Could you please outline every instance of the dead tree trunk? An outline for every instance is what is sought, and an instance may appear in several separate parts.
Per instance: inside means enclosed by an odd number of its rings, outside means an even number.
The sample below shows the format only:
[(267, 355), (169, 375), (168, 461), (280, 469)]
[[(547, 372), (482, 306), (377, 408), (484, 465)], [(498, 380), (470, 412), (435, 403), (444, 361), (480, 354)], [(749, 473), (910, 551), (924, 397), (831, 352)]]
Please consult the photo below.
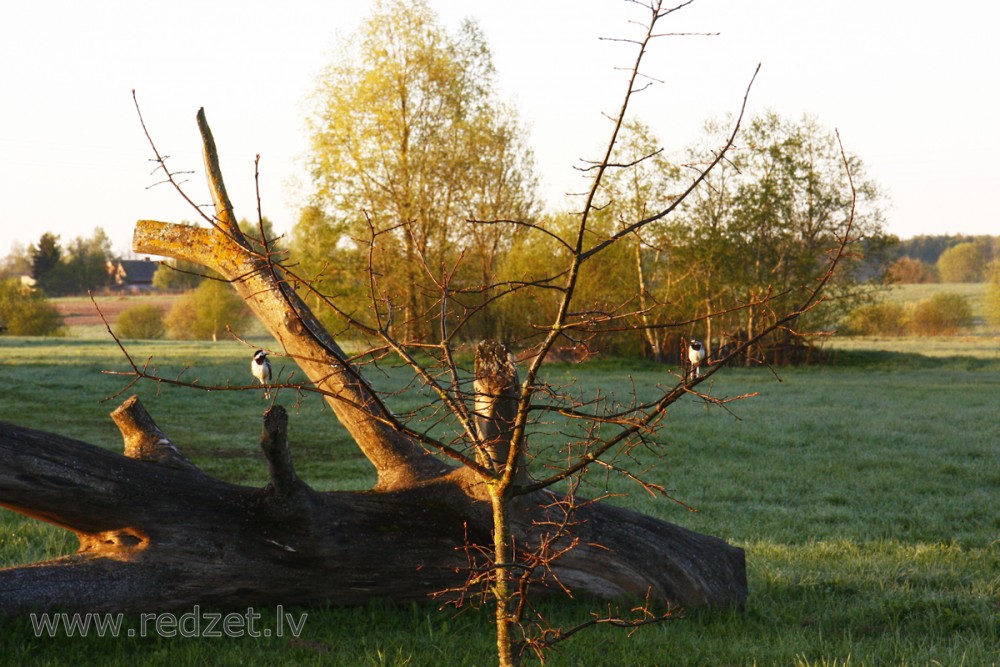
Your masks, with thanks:
[[(262, 446), (270, 466), (270, 483), (262, 489), (233, 485), (207, 476), (187, 461), (159, 432), (134, 397), (125, 408), (148, 424), (142, 435), (161, 441), (160, 450), (134, 459), (64, 437), (0, 422), (0, 505), (74, 531), (80, 539), (79, 552), (56, 560), (0, 570), (0, 616), (49, 609), (138, 612), (189, 607), (194, 604), (229, 606), (257, 604), (360, 604), (375, 598), (418, 599), (463, 585), (467, 576), (466, 543), (490, 544), (490, 505), (470, 495), (464, 485), (448, 478), (376, 492), (316, 492), (295, 475), (286, 439), (287, 414), (279, 405), (266, 414)], [(581, 517), (581, 545), (556, 566), (557, 575), (576, 590), (606, 597), (643, 596), (650, 587), (658, 598), (689, 606), (739, 603), (745, 594), (742, 551), (716, 540), (618, 508), (597, 505)]]
[[(327, 392), (327, 401), (379, 475), (373, 491), (317, 493), (296, 475), (287, 440), (287, 415), (279, 405), (267, 413), (261, 444), (270, 466), (270, 482), (263, 490), (237, 486), (206, 476), (172, 444), (134, 398), (112, 414), (125, 439), (125, 457), (77, 441), (8, 424), (0, 424), (0, 505), (74, 531), (80, 539), (80, 552), (54, 561), (0, 570), (0, 616), (31, 609), (158, 610), (201, 604), (331, 603), (352, 605), (374, 598), (414, 599), (463, 585), (468, 576), (467, 548), (492, 545), (492, 514), (486, 486), (470, 467), (446, 464), (395, 427), (393, 415), (282, 276), (280, 269), (253, 250), (238, 228), (222, 180), (214, 143), (203, 112), (198, 112), (207, 172), (216, 208), (215, 227), (208, 229), (149, 221), (136, 223), (134, 250), (193, 261), (216, 271), (228, 280), (315, 386)], [(561, 583), (576, 591), (614, 600), (633, 595), (685, 607), (742, 605), (747, 594), (743, 551), (719, 540), (607, 504), (590, 504), (576, 509), (568, 537), (579, 544), (549, 565)], [(525, 497), (511, 520), (511, 533), (529, 550), (536, 526), (555, 520), (560, 498), (547, 490)], [(507, 416), (493, 408), (493, 397), (510, 389), (510, 376), (496, 382), (477, 376), (482, 394), (475, 425), (485, 439), (501, 442)], [(482, 462), (498, 466), (506, 451), (490, 447)], [(511, 371), (502, 363), (495, 364), (498, 373)]]

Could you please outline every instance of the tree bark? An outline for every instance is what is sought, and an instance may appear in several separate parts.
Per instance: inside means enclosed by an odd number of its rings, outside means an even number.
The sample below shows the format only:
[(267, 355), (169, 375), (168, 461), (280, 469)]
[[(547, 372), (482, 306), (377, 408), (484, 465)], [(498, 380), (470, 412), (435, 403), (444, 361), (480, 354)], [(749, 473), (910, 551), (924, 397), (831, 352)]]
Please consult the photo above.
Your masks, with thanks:
[[(79, 552), (55, 560), (0, 570), (0, 617), (45, 610), (144, 612), (184, 608), (195, 604), (229, 606), (272, 604), (361, 604), (376, 598), (419, 599), (464, 585), (469, 575), (466, 549), (472, 545), (491, 545), (491, 504), (470, 493), (462, 477), (453, 476), (378, 492), (316, 492), (296, 476), (284, 433), (287, 414), (279, 405), (267, 412), (262, 443), (270, 468), (270, 483), (262, 489), (238, 486), (210, 477), (191, 464), (151, 458), (129, 458), (80, 441), (0, 422), (0, 505), (75, 532), (80, 540)], [(566, 539), (578, 539), (580, 544), (552, 563), (552, 574), (576, 593), (617, 600), (650, 595), (652, 599), (684, 607), (740, 605), (746, 599), (744, 552), (717, 539), (604, 503), (577, 509), (576, 526)], [(528, 549), (557, 496), (541, 493), (527, 500), (512, 519), (512, 531)], [(147, 415), (148, 435), (159, 431)], [(133, 396), (130, 410), (145, 412)]]
[(55, 608), (84, 611), (146, 611), (181, 608), (197, 603), (227, 606), (273, 603), (298, 604), (359, 604), (374, 598), (415, 599), (456, 584), (466, 560), (460, 549), (466, 538), (462, 521), (469, 515), (468, 500), (455, 485), (429, 485), (378, 493), (317, 493), (295, 476), (284, 436), (285, 412), (279, 405), (268, 412), (262, 445), (271, 467), (271, 482), (262, 490), (234, 485), (210, 477), (193, 466), (130, 458), (72, 439), (0, 423), (0, 505), (74, 531), (81, 541), (78, 553), (51, 561), (0, 570), (0, 616)]
[[(251, 247), (238, 228), (222, 180), (214, 143), (202, 109), (198, 114), (209, 184), (217, 211), (211, 229), (144, 220), (137, 222), (133, 250), (192, 261), (213, 269), (227, 279), (270, 331), (282, 349), (327, 396), (328, 403), (378, 472), (378, 482), (372, 491), (318, 493), (296, 475), (286, 436), (287, 413), (278, 405), (265, 415), (261, 444), (269, 465), (270, 482), (263, 490), (229, 484), (204, 474), (164, 435), (134, 397), (112, 414), (124, 438), (125, 456), (63, 437), (0, 422), (0, 505), (71, 530), (81, 539), (78, 553), (48, 562), (0, 570), (0, 615), (47, 609), (143, 611), (207, 604), (358, 604), (374, 598), (415, 599), (463, 586), (469, 576), (468, 549), (492, 548), (493, 514), (486, 485), (473, 468), (448, 465), (394, 427), (396, 419), (275, 266)], [(604, 503), (575, 507), (572, 521), (560, 544), (577, 544), (549, 564), (554, 575), (573, 591), (615, 600), (633, 596), (686, 607), (743, 605), (747, 594), (743, 551), (719, 540)], [(507, 401), (516, 391), (516, 370), (501, 350), (483, 348), (483, 374), (477, 373), (476, 429), (490, 446), (480, 459), (492, 467), (502, 464), (508, 451), (501, 444), (509, 419)], [(545, 490), (520, 499), (507, 517), (515, 544), (525, 552), (540, 547), (545, 527), (563, 522), (567, 499)]]

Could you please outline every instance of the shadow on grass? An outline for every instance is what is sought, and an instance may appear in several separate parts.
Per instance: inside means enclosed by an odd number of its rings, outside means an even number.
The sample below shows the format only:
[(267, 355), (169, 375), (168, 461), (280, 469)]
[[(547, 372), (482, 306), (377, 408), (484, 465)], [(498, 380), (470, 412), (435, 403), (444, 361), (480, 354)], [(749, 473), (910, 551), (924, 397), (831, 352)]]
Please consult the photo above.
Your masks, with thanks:
[(934, 370), (995, 371), (1000, 370), (1000, 358), (991, 359), (965, 355), (933, 356), (910, 352), (900, 352), (877, 350), (835, 350), (830, 353), (830, 363), (825, 366), (836, 368), (860, 368), (886, 371), (905, 370)]

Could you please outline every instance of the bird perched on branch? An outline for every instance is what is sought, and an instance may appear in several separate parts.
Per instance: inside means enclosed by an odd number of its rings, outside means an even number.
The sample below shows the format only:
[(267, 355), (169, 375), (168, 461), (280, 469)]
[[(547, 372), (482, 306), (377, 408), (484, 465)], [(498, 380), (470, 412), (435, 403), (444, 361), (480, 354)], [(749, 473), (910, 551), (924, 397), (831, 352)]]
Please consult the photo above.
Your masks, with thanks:
[(704, 346), (698, 339), (692, 339), (689, 344), (688, 357), (691, 367), (689, 376), (700, 377), (700, 366), (706, 356), (706, 351)]
[[(257, 350), (254, 354), (251, 364), (251, 371), (254, 377), (263, 385), (269, 384), (271, 380), (271, 366), (267, 357), (267, 353), (263, 350)], [(264, 392), (265, 399), (270, 399), (269, 388), (265, 387)]]

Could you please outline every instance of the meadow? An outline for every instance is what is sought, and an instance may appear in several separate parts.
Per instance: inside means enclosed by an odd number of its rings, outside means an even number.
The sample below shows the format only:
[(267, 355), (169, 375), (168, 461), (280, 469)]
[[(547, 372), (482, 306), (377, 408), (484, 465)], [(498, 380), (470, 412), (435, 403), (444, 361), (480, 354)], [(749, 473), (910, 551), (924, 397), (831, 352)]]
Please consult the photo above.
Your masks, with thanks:
[(973, 316), (978, 326), (984, 326), (986, 317), (988, 283), (927, 283), (923, 284), (896, 284), (885, 288), (884, 299), (906, 305), (913, 304), (941, 293), (958, 295), (967, 299), (972, 308)]
[[(1000, 347), (996, 338), (838, 341), (832, 366), (767, 370), (727, 369), (713, 377), (710, 391), (720, 397), (757, 391), (758, 396), (729, 405), (734, 414), (691, 398), (671, 408), (659, 451), (640, 453), (636, 467), (656, 466), (649, 475), (697, 512), (665, 499), (655, 499), (622, 479), (607, 480), (618, 502), (701, 532), (717, 535), (746, 550), (750, 595), (744, 611), (689, 611), (683, 618), (634, 632), (602, 626), (578, 635), (549, 655), (546, 665), (622, 666), (627, 665), (840, 666), (997, 665), (1000, 661), (1000, 451)], [(266, 466), (257, 446), (264, 403), (259, 392), (199, 391), (143, 382), (114, 399), (129, 378), (105, 373), (127, 368), (115, 342), (98, 334), (59, 340), (0, 338), (0, 419), (63, 434), (119, 451), (121, 438), (107, 414), (131, 393), (138, 393), (159, 425), (205, 472), (237, 483), (260, 486), (266, 481)], [(0, 653), (9, 664), (192, 665), (489, 665), (495, 663), (490, 612), (439, 608), (434, 603), (397, 605), (383, 600), (359, 609), (310, 609), (299, 638), (36, 637), (27, 618), (4, 621)], [(298, 473), (318, 490), (365, 489), (375, 480), (370, 467), (319, 399), (281, 396), (291, 413), (290, 435)], [(129, 342), (136, 360), (150, 360), (166, 378), (178, 375), (207, 384), (245, 384), (250, 350), (237, 343), (162, 342)], [(0, 567), (24, 564), (74, 551), (77, 539), (69, 533), (0, 509)], [(553, 365), (545, 369), (551, 379), (626, 396), (634, 383), (646, 395), (671, 379), (664, 367), (600, 360), (580, 366)], [(588, 600), (554, 600), (543, 605), (551, 623), (571, 626), (601, 607)], [(602, 491), (605, 477), (589, 490)], [(379, 381), (398, 382), (391, 372)]]

